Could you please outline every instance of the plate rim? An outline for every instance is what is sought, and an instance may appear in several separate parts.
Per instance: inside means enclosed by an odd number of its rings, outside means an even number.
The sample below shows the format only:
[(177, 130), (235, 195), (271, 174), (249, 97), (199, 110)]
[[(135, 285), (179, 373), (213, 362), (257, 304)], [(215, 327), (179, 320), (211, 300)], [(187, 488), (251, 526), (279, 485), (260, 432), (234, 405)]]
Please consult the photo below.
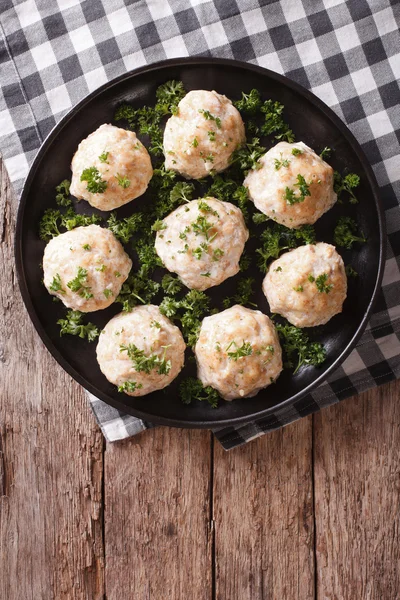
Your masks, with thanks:
[[(386, 258), (386, 234), (385, 213), (380, 197), (380, 190), (372, 167), (359, 143), (347, 126), (332, 109), (310, 91), (287, 77), (261, 66), (232, 59), (196, 56), (198, 57), (180, 57), (156, 62), (133, 69), (114, 78), (92, 91), (69, 110), (51, 130), (45, 138), (37, 152), (24, 182), (18, 206), (14, 245), (14, 251), (17, 279), (23, 302), (36, 331), (47, 349), (63, 369), (88, 392), (112, 407), (147, 422), (180, 428), (205, 429), (221, 429), (259, 420), (293, 405), (321, 384), (334, 371), (341, 365), (355, 347), (366, 327), (381, 288)], [(289, 398), (275, 405), (263, 409), (253, 414), (217, 420), (184, 420), (152, 415), (113, 399), (87, 382), (68, 362), (55, 346), (42, 325), (35, 311), (27, 285), (22, 257), (22, 230), (24, 213), (32, 181), (48, 147), (73, 117), (95, 98), (125, 80), (165, 68), (186, 66), (191, 64), (207, 66), (224, 65), (248, 70), (275, 80), (304, 97), (330, 120), (350, 145), (361, 164), (373, 195), (378, 215), (378, 227), (380, 240), (378, 269), (373, 291), (366, 310), (353, 336), (344, 349), (328, 368), (307, 386)]]

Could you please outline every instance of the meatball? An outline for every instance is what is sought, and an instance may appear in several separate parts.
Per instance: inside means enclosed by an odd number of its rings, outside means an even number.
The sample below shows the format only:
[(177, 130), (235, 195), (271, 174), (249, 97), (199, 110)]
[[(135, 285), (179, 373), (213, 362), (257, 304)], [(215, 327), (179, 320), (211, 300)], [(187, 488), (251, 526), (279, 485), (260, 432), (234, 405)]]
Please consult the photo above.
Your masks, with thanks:
[(233, 151), (245, 141), (245, 131), (243, 122), (239, 113), (228, 98), (214, 91), (196, 90), (190, 92), (179, 102), (177, 114), (169, 118), (165, 127), (164, 138), (165, 166), (182, 174), (185, 178), (199, 179), (208, 175), (211, 171), (218, 172), (225, 170), (229, 165), (229, 160)]
[(219, 284), (239, 272), (239, 261), (249, 234), (244, 222), (243, 215), (240, 209), (229, 203), (209, 197), (204, 199), (194, 200), (176, 209), (162, 221), (161, 229), (157, 232), (155, 248), (164, 265), (168, 270), (176, 273), (187, 287), (198, 290), (204, 290)]
[(43, 259), (44, 283), (49, 293), (59, 298), (67, 307), (84, 312), (90, 312), (106, 308), (113, 303), (130, 271), (132, 262), (120, 243), (115, 237), (112, 232), (97, 225), (90, 225), (85, 227), (79, 227), (53, 238), (46, 246)]
[(235, 305), (227, 310), (205, 318), (202, 323), (199, 338), (195, 347), (195, 351), (198, 369), (198, 376), (204, 386), (213, 386), (226, 401), (241, 397), (253, 397), (262, 389), (273, 383), (282, 371), (282, 353), (277, 333), (271, 320), (258, 310), (251, 310), (239, 305)]
[(314, 245), (305, 245), (292, 250), (284, 254), (271, 264), (268, 272), (263, 282), (263, 291), (269, 303), (271, 311), (285, 317), (289, 322), (298, 327), (312, 327), (325, 324), (335, 315), (342, 311), (342, 306), (347, 294), (347, 281), (343, 261), (333, 245), (321, 242)]
[(72, 179), (70, 190), (76, 198), (87, 200), (90, 205), (104, 211), (109, 211), (119, 207), (142, 195), (146, 190), (153, 173), (150, 157), (146, 149), (133, 132), (107, 124), (103, 124), (99, 128), (80, 143), (71, 163)]
[(97, 358), (101, 371), (110, 382), (118, 386), (119, 390), (131, 396), (141, 396), (166, 387), (173, 381), (182, 369), (184, 362), (185, 343), (179, 329), (161, 313), (158, 306), (150, 305), (135, 307), (130, 313), (120, 313), (109, 321), (100, 335), (97, 347)]
[(273, 220), (289, 228), (297, 228), (305, 224), (313, 224), (336, 203), (337, 196), (333, 189), (333, 168), (325, 162), (310, 148), (301, 142), (293, 144), (285, 142), (280, 142), (259, 159), (256, 169), (250, 170), (243, 184), (248, 188), (249, 196), (259, 210)]

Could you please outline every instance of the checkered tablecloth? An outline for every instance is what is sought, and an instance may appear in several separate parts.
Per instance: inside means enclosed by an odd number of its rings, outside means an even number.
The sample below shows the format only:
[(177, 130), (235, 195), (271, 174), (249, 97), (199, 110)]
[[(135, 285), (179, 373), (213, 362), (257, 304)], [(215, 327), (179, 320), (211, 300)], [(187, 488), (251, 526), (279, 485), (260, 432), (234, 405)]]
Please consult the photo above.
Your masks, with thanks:
[[(211, 56), (233, 58), (254, 63), (284, 74), (309, 89), (331, 107), (349, 127), (361, 144), (375, 171), (385, 208), (388, 234), (388, 252), (382, 292), (367, 330), (348, 359), (325, 383), (304, 399), (264, 419), (236, 428), (225, 428), (214, 433), (225, 448), (231, 448), (354, 394), (400, 376), (400, 154), (399, 150), (400, 130), (400, 1), (385, 0), (206, 0), (1, 0), (0, 81), (0, 148), (16, 191), (20, 192), (29, 167), (44, 138), (63, 115), (89, 92), (118, 75), (147, 63), (180, 56)], [(106, 438), (111, 441), (131, 436), (151, 426), (133, 417), (121, 414), (92, 396), (92, 406)]]

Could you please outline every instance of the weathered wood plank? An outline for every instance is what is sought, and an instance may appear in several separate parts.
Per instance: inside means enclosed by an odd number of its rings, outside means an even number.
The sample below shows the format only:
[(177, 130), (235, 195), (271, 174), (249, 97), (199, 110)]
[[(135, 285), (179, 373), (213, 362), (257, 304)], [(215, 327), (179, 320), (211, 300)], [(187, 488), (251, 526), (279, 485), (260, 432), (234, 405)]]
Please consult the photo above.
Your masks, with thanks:
[(278, 598), (296, 600), (312, 599), (314, 591), (313, 553), (312, 437), (312, 423), (309, 417), (276, 432), (267, 435), (241, 448), (226, 453), (216, 443), (214, 466), (214, 502), (216, 577), (216, 600), (274, 600)]
[(400, 591), (400, 381), (366, 393), (328, 409), (315, 416), (315, 491), (317, 598), (321, 600), (344, 600), (351, 599), (374, 600), (399, 600)]
[(103, 598), (104, 587), (103, 574), (102, 511), (101, 506), (103, 441), (80, 387), (72, 382), (46, 351), (33, 329), (19, 295), (13, 259), (13, 237), (16, 201), (10, 191), (4, 167), (1, 173), (0, 206), (0, 375), (1, 387), (0, 410), (0, 598), (6, 600), (90, 600)]
[(107, 600), (119, 600), (123, 598), (146, 600), (182, 600), (189, 597), (198, 600), (211, 600), (211, 570), (210, 495), (211, 452), (209, 432), (158, 428), (120, 444), (108, 445), (105, 454), (105, 536), (106, 558), (106, 590)]

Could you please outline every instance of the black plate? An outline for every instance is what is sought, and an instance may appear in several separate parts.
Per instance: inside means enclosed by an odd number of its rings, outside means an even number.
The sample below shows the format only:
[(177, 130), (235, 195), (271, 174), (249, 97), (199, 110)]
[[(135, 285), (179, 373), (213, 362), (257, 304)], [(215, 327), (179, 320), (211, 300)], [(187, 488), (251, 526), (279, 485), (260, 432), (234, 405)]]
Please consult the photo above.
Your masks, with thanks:
[[(373, 303), (381, 284), (384, 260), (384, 225), (376, 181), (364, 154), (353, 136), (342, 122), (325, 104), (300, 86), (280, 75), (259, 67), (229, 60), (202, 58), (182, 58), (151, 65), (124, 75), (96, 90), (71, 110), (50, 133), (37, 154), (25, 184), (19, 208), (16, 237), (16, 261), (21, 292), (29, 314), (39, 334), (51, 353), (66, 371), (90, 392), (112, 406), (151, 422), (175, 426), (207, 428), (229, 425), (264, 416), (278, 408), (298, 400), (317, 386), (346, 358), (360, 336), (370, 316)], [(54, 205), (54, 188), (62, 179), (70, 177), (70, 162), (79, 142), (103, 123), (111, 122), (116, 107), (123, 101), (133, 102), (135, 106), (154, 103), (156, 87), (170, 79), (182, 80), (186, 89), (213, 89), (233, 99), (240, 98), (240, 92), (256, 88), (267, 98), (278, 100), (285, 105), (285, 119), (294, 131), (297, 140), (301, 140), (319, 152), (325, 145), (334, 148), (331, 165), (342, 173), (345, 169), (360, 174), (361, 184), (357, 192), (360, 203), (354, 206), (338, 204), (319, 220), (316, 227), (318, 240), (332, 242), (332, 229), (340, 214), (353, 214), (369, 242), (343, 255), (346, 264), (350, 262), (359, 274), (358, 280), (349, 281), (349, 293), (342, 314), (335, 317), (325, 326), (312, 333), (314, 338), (324, 343), (328, 352), (327, 360), (321, 368), (310, 367), (304, 368), (294, 376), (287, 370), (283, 372), (276, 384), (259, 393), (255, 398), (223, 402), (217, 410), (198, 402), (188, 406), (182, 405), (177, 393), (179, 378), (165, 390), (140, 398), (132, 398), (118, 392), (100, 372), (95, 357), (95, 343), (89, 344), (71, 336), (60, 337), (56, 321), (65, 311), (61, 304), (54, 303), (42, 286), (41, 263), (44, 247), (37, 234), (38, 222), (44, 210)], [(102, 327), (119, 309), (120, 305), (115, 305), (106, 310), (90, 314), (90, 320)], [(211, 292), (217, 298), (233, 292), (237, 278), (232, 278)], [(118, 210), (119, 216), (126, 216), (146, 201), (145, 197)], [(256, 295), (259, 308), (268, 314), (268, 305), (261, 291)], [(79, 212), (94, 212), (85, 201), (78, 204)], [(189, 362), (184, 375), (194, 371), (194, 364)]]

